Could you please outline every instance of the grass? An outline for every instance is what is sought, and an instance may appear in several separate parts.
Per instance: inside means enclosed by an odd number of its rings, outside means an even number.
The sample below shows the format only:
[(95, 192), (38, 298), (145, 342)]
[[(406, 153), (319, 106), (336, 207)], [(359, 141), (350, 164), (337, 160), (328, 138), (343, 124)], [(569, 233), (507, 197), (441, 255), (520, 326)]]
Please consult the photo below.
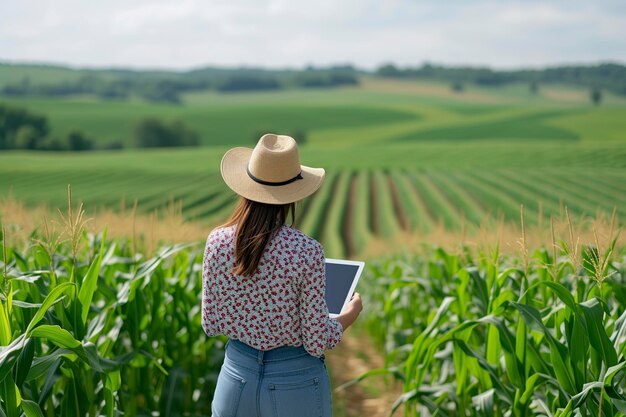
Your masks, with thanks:
[[(471, 165), (452, 169), (437, 165), (437, 156), (414, 144), (413, 168), (383, 170), (361, 168), (367, 153), (386, 155), (378, 147), (363, 148), (358, 159), (342, 150), (345, 155), (342, 168), (326, 167), (329, 174), (325, 185), (305, 205), (298, 222), (305, 232), (327, 244), (330, 256), (356, 256), (365, 251), (371, 238), (393, 240), (400, 231), (420, 234), (436, 230), (439, 221), (446, 229), (459, 231), (486, 222), (517, 221), (519, 204), (525, 204), (527, 222), (534, 225), (541, 222), (541, 216), (560, 215), (566, 205), (576, 215), (595, 216), (598, 210), (609, 213), (615, 208), (621, 219), (624, 215), (622, 184), (626, 183), (626, 172), (622, 168), (579, 167), (570, 160), (560, 168), (547, 156), (544, 164), (532, 169), (504, 167), (505, 161), (484, 159), (484, 165), (495, 164), (488, 169), (472, 169)], [(196, 170), (194, 159), (201, 160), (202, 156), (179, 151), (189, 159), (173, 153), (169, 162), (161, 152), (155, 152), (155, 163), (144, 168), (123, 169), (125, 155), (131, 161), (132, 152), (121, 153), (117, 159), (111, 158), (112, 170), (83, 167), (79, 163), (63, 170), (61, 161), (70, 159), (70, 155), (46, 155), (38, 158), (51, 160), (49, 171), (44, 166), (11, 168), (18, 161), (5, 158), (8, 164), (0, 167), (0, 183), (4, 187), (3, 195), (9, 194), (32, 207), (45, 202), (53, 209), (65, 205), (63, 194), (68, 184), (72, 184), (76, 199), (84, 202), (89, 212), (131, 205), (137, 200), (137, 212), (145, 215), (164, 210), (173, 205), (181, 209), (183, 219), (192, 220), (206, 229), (223, 222), (232, 208), (235, 200), (234, 195), (223, 183), (217, 172)], [(347, 177), (357, 172), (355, 185), (348, 184)], [(334, 184), (337, 175), (346, 178), (337, 189)], [(424, 171), (415, 168), (429, 164), (435, 165)], [(219, 153), (207, 156), (218, 163)], [(519, 156), (523, 161), (525, 148), (519, 147)], [(470, 156), (473, 148), (468, 146), (464, 152)], [(310, 147), (309, 156), (315, 156), (316, 150)], [(85, 155), (85, 164), (93, 155)], [(400, 159), (395, 167), (402, 168)], [(408, 156), (397, 153), (399, 159)]]
[(395, 208), (394, 199), (391, 188), (388, 182), (386, 173), (380, 171), (374, 171), (370, 179), (371, 192), (374, 197), (375, 207), (372, 208), (372, 216), (378, 216), (374, 221), (378, 226), (378, 233), (385, 238), (390, 239), (397, 235), (400, 231), (401, 227), (401, 217)]
[(334, 198), (330, 200), (330, 205), (324, 214), (318, 214), (317, 216), (323, 219), (323, 228), (320, 232), (319, 237), (324, 243), (324, 247), (325, 253), (331, 254), (338, 258), (345, 258), (347, 255), (344, 227), (346, 215), (347, 201), (350, 193), (349, 190), (352, 174), (351, 172), (343, 172), (338, 179), (333, 192)]
[[(329, 207), (332, 203), (332, 191), (337, 185), (339, 174), (337, 173), (327, 173), (325, 180), (326, 184), (313, 195), (305, 216), (298, 226), (304, 233), (310, 236), (320, 236), (323, 231), (325, 223), (325, 217), (328, 213)], [(326, 254), (330, 257), (330, 252)]]
[(119, 141), (128, 147), (133, 146), (131, 139), (134, 124), (143, 117), (152, 116), (168, 119), (177, 118), (199, 133), (201, 145), (253, 145), (257, 134), (264, 131), (291, 132), (298, 130), (308, 132), (315, 130), (333, 128), (345, 128), (392, 123), (415, 119), (417, 117), (410, 113), (364, 105), (348, 106), (335, 104), (330, 100), (322, 105), (311, 105), (304, 101), (296, 105), (283, 104), (278, 100), (274, 103), (222, 105), (207, 104), (185, 105), (177, 106), (139, 102), (113, 102), (101, 101), (89, 98), (49, 99), (5, 99), (0, 101), (13, 106), (26, 107), (34, 112), (46, 115), (49, 119), (52, 136), (62, 136), (72, 129), (78, 129), (95, 139), (96, 143), (103, 144)]
[(456, 230), (460, 228), (461, 224), (459, 213), (439, 188), (435, 186), (427, 176), (414, 174), (410, 176), (411, 182), (416, 191), (425, 201), (429, 209), (429, 212), (435, 221), (443, 223), (447, 228)]
[[(470, 87), (462, 93), (453, 93), (446, 84), (389, 80), (364, 77), (361, 86), (327, 90), (289, 90), (277, 92), (226, 94), (211, 92), (187, 94), (183, 106), (156, 105), (139, 101), (105, 102), (86, 97), (51, 100), (29, 98), (11, 101), (49, 114), (57, 132), (79, 123), (104, 141), (120, 138), (127, 141), (133, 121), (145, 114), (182, 118), (201, 131), (207, 146), (196, 148), (107, 151), (86, 153), (0, 152), (0, 195), (11, 194), (31, 207), (44, 202), (52, 208), (63, 207), (66, 184), (72, 184), (77, 199), (83, 200), (88, 210), (114, 208), (137, 201), (137, 212), (147, 215), (174, 205), (182, 210), (182, 217), (210, 227), (225, 220), (234, 199), (221, 180), (218, 170), (222, 154), (236, 144), (252, 146), (259, 130), (289, 133), (291, 129), (304, 129), (308, 140), (299, 148), (303, 165), (326, 167), (329, 178), (317, 197), (306, 203), (298, 224), (315, 237), (324, 240), (324, 222), (329, 211), (341, 214), (341, 226), (328, 233), (330, 253), (358, 255), (380, 239), (394, 240), (399, 234), (438, 231), (438, 220), (449, 230), (462, 230), (468, 223), (477, 226), (483, 221), (517, 221), (519, 204), (526, 205), (528, 224), (538, 223), (541, 214), (560, 214), (566, 204), (574, 214), (596, 215), (597, 209), (609, 214), (616, 206), (622, 219), (626, 174), (626, 139), (623, 135), (626, 101), (613, 100), (600, 108), (570, 98), (579, 95), (581, 90), (542, 86), (541, 94), (532, 97), (522, 86), (498, 89)], [(354, 184), (343, 185), (334, 193), (333, 177), (356, 174)], [(344, 241), (340, 244), (332, 243), (338, 233)]]
[(567, 128), (555, 127), (545, 123), (552, 118), (570, 113), (562, 111), (544, 111), (535, 113), (529, 111), (526, 115), (500, 119), (496, 121), (461, 123), (448, 127), (420, 130), (398, 137), (393, 140), (402, 141), (433, 140), (438, 141), (460, 141), (493, 139), (500, 140), (555, 140), (574, 141), (580, 138), (576, 132)]
[(348, 218), (349, 226), (352, 236), (346, 238), (346, 240), (351, 239), (352, 245), (352, 250), (356, 253), (362, 253), (366, 247), (371, 237), (371, 230), (370, 226), (371, 222), (369, 175), (367, 171), (359, 171), (353, 178), (352, 188), (349, 197), (349, 204), (351, 204), (350, 216)]
[[(291, 90), (271, 92), (223, 94), (214, 92), (189, 93), (183, 96), (184, 105), (153, 104), (138, 100), (122, 101), (104, 101), (84, 96), (59, 99), (0, 97), (0, 102), (24, 107), (49, 117), (53, 135), (61, 135), (77, 127), (101, 144), (117, 141), (132, 147), (131, 135), (133, 126), (141, 117), (179, 118), (200, 133), (202, 145), (251, 145), (259, 131), (291, 132), (302, 129), (315, 143), (340, 142), (353, 144), (385, 140), (490, 140), (504, 141), (519, 140), (550, 140), (621, 141), (626, 100), (612, 100), (604, 106), (594, 107), (588, 102), (574, 102), (549, 96), (527, 97), (509, 88), (474, 88), (462, 93), (452, 93), (445, 84), (372, 79), (366, 76), (361, 86), (326, 90)], [(79, 72), (65, 72), (68, 78), (78, 76)], [(559, 91), (579, 92), (574, 88), (564, 90), (561, 86)], [(57, 77), (51, 69), (49, 76), (53, 80)], [(46, 72), (40, 68), (33, 67), (33, 71)]]
[(408, 176), (401, 173), (391, 171), (390, 176), (397, 190), (400, 202), (406, 217), (407, 225), (410, 230), (417, 232), (426, 232), (430, 230), (431, 218), (429, 214), (428, 209), (422, 199), (411, 184)]
[(609, 108), (605, 109), (599, 108), (594, 108), (582, 113), (574, 114), (566, 114), (552, 119), (548, 121), (549, 125), (564, 129), (569, 129), (576, 132), (582, 140), (624, 141), (624, 136), (621, 132), (626, 131), (626, 119), (622, 118), (623, 112), (621, 108)]

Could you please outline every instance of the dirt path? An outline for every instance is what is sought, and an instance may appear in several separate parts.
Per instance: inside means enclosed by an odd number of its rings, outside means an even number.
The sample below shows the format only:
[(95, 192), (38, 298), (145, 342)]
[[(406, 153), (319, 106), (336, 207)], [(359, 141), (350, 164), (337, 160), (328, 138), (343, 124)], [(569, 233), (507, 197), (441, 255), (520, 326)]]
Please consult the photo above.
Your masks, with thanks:
[[(383, 367), (383, 357), (371, 344), (369, 339), (364, 330), (350, 328), (346, 331), (340, 344), (331, 351), (327, 352), (328, 365), (333, 387), (334, 417), (341, 417), (388, 417), (393, 404), (402, 392), (401, 384), (393, 380), (391, 376), (387, 377), (387, 383), (384, 376), (374, 376), (358, 383), (342, 389), (337, 389), (340, 385), (357, 377), (369, 370)], [(403, 410), (399, 409), (394, 415), (400, 416), (403, 414)]]
[(388, 174), (385, 174), (386, 178), (392, 199), (392, 201), (396, 217), (399, 221), (401, 229), (406, 231), (410, 229), (409, 221), (404, 211), (400, 196), (395, 183), (392, 177)]

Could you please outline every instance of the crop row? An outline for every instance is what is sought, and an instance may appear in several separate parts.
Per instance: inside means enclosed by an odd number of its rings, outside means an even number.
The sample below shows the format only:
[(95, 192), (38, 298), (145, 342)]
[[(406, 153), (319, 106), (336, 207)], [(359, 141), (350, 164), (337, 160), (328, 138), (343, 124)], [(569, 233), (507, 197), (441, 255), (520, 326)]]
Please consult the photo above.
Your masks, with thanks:
[[(299, 204), (296, 225), (306, 233), (322, 241), (332, 256), (348, 256), (362, 252), (373, 238), (392, 239), (403, 233), (428, 232), (441, 226), (449, 230), (460, 230), (470, 224), (478, 225), (499, 220), (519, 221), (520, 205), (525, 206), (525, 219), (528, 224), (538, 223), (550, 216), (563, 216), (565, 206), (575, 215), (595, 216), (598, 210), (610, 213), (615, 207), (622, 218), (626, 213), (626, 174), (611, 169), (601, 170), (556, 169), (543, 168), (532, 171), (515, 169), (430, 171), (391, 169), (387, 170), (329, 171), (324, 187)], [(203, 222), (208, 227), (224, 222), (237, 198), (225, 186), (217, 174), (162, 174), (123, 172), (102, 173), (97, 171), (76, 175), (60, 172), (45, 176), (24, 173), (10, 178), (15, 196), (31, 203), (32, 198), (60, 207), (64, 206), (64, 187), (71, 182), (75, 197), (84, 201), (87, 207), (119, 208), (121, 198), (127, 207), (137, 200), (139, 213), (147, 214), (157, 210), (163, 211), (172, 204), (181, 211), (185, 219)]]
[[(373, 237), (392, 239), (402, 232), (411, 233), (427, 232), (441, 225), (450, 230), (459, 230), (469, 224), (476, 225), (503, 220), (519, 222), (520, 204), (525, 206), (524, 216), (527, 224), (547, 223), (549, 216), (562, 217), (566, 206), (573, 215), (595, 216), (599, 210), (609, 213), (615, 208), (621, 216), (626, 215), (624, 196), (617, 188), (613, 192), (606, 183), (594, 193), (592, 181), (601, 181), (601, 177), (585, 177), (585, 181), (576, 182), (570, 173), (552, 174), (542, 182), (541, 173), (520, 175), (513, 171), (500, 171), (487, 173), (467, 172), (450, 172), (385, 171), (377, 170), (338, 174), (342, 179), (351, 176), (352, 186), (348, 189), (343, 179), (340, 186), (331, 185), (319, 195), (314, 195), (304, 217), (303, 224), (318, 224), (318, 228), (303, 228), (305, 232), (322, 241), (333, 256), (359, 254)], [(337, 236), (342, 234), (343, 246), (338, 247)]]

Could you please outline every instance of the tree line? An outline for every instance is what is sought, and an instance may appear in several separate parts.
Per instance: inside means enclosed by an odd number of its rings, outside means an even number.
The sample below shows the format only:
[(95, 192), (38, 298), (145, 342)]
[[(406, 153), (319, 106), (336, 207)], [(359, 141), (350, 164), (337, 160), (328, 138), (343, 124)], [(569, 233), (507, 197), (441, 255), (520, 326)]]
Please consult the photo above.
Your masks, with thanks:
[[(61, 136), (51, 136), (48, 120), (45, 116), (34, 113), (22, 108), (12, 107), (0, 104), (0, 150), (22, 149), (27, 150), (56, 151), (85, 151), (96, 150), (95, 140), (77, 129), (73, 129)], [(200, 142), (199, 134), (179, 120), (163, 120), (153, 117), (146, 117), (140, 119), (135, 123), (132, 134), (134, 146), (141, 148), (189, 146), (198, 146)], [(98, 149), (120, 149), (125, 146), (120, 141), (106, 144)]]
[[(93, 95), (103, 99), (122, 100), (138, 97), (148, 101), (173, 104), (181, 104), (181, 95), (187, 92), (212, 90), (227, 93), (295, 88), (331, 88), (358, 84), (360, 75), (370, 73), (378, 76), (413, 79), (431, 79), (449, 82), (455, 91), (462, 90), (464, 84), (471, 83), (484, 86), (497, 86), (522, 82), (528, 83), (531, 92), (536, 91), (540, 83), (562, 83), (582, 86), (597, 90), (604, 90), (626, 96), (626, 66), (614, 63), (585, 66), (562, 66), (549, 68), (500, 71), (485, 67), (449, 67), (427, 63), (416, 67), (399, 67), (390, 63), (381, 66), (373, 72), (364, 71), (349, 65), (322, 67), (309, 66), (303, 69), (222, 68), (207, 67), (183, 72), (165, 71), (147, 71), (120, 69), (104, 70), (78, 70), (61, 67), (50, 67), (56, 70), (63, 69), (69, 74), (66, 80), (53, 82), (37, 80), (26, 77), (4, 84), (0, 89), (0, 94), (7, 96), (34, 96), (59, 97), (82, 94)], [(0, 63), (0, 67), (13, 66), (19, 70), (19, 65)]]
[(626, 95), (626, 66), (613, 63), (608, 63), (591, 66), (562, 66), (550, 68), (532, 70), (528, 69), (524, 70), (497, 71), (489, 68), (471, 67), (445, 67), (426, 63), (419, 67), (409, 67), (401, 68), (391, 64), (382, 65), (375, 71), (376, 75), (385, 77), (419, 79), (430, 79), (448, 82), (457, 87), (465, 83), (471, 83), (484, 86), (499, 86), (512, 83), (524, 82), (529, 83), (531, 89), (541, 83), (562, 83), (581, 86), (597, 90), (606, 90), (621, 95)]
[(25, 77), (18, 81), (5, 84), (0, 90), (0, 94), (7, 96), (30, 96), (59, 97), (84, 94), (97, 96), (102, 99), (117, 100), (126, 100), (134, 96), (152, 102), (175, 104), (181, 103), (180, 95), (187, 92), (213, 90), (221, 92), (235, 92), (285, 89), (290, 88), (328, 88), (359, 84), (357, 70), (349, 66), (337, 66), (326, 68), (310, 67), (303, 71), (289, 71), (254, 69), (216, 69), (208, 68), (179, 73), (121, 70), (81, 70), (75, 79), (56, 82), (42, 82)]

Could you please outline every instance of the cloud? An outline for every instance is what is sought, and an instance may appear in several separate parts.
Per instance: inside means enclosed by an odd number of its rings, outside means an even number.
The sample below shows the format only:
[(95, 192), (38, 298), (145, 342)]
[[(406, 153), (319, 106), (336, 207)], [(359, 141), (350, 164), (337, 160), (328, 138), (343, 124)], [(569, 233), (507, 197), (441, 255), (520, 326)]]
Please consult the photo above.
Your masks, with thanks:
[(562, 63), (595, 62), (605, 60), (626, 61), (626, 10), (618, 0), (591, 2), (581, 0), (541, 1), (450, 0), (446, 2), (406, 0), (375, 1), (371, 0), (229, 0), (180, 0), (176, 2), (161, 0), (93, 0), (89, 2), (78, 0), (24, 0), (0, 4), (0, 59), (59, 62), (77, 65), (187, 68), (208, 65), (256, 65), (276, 67), (351, 63), (371, 69), (384, 62), (415, 65), (427, 61), (449, 64), (479, 64), (500, 67), (537, 66)]

